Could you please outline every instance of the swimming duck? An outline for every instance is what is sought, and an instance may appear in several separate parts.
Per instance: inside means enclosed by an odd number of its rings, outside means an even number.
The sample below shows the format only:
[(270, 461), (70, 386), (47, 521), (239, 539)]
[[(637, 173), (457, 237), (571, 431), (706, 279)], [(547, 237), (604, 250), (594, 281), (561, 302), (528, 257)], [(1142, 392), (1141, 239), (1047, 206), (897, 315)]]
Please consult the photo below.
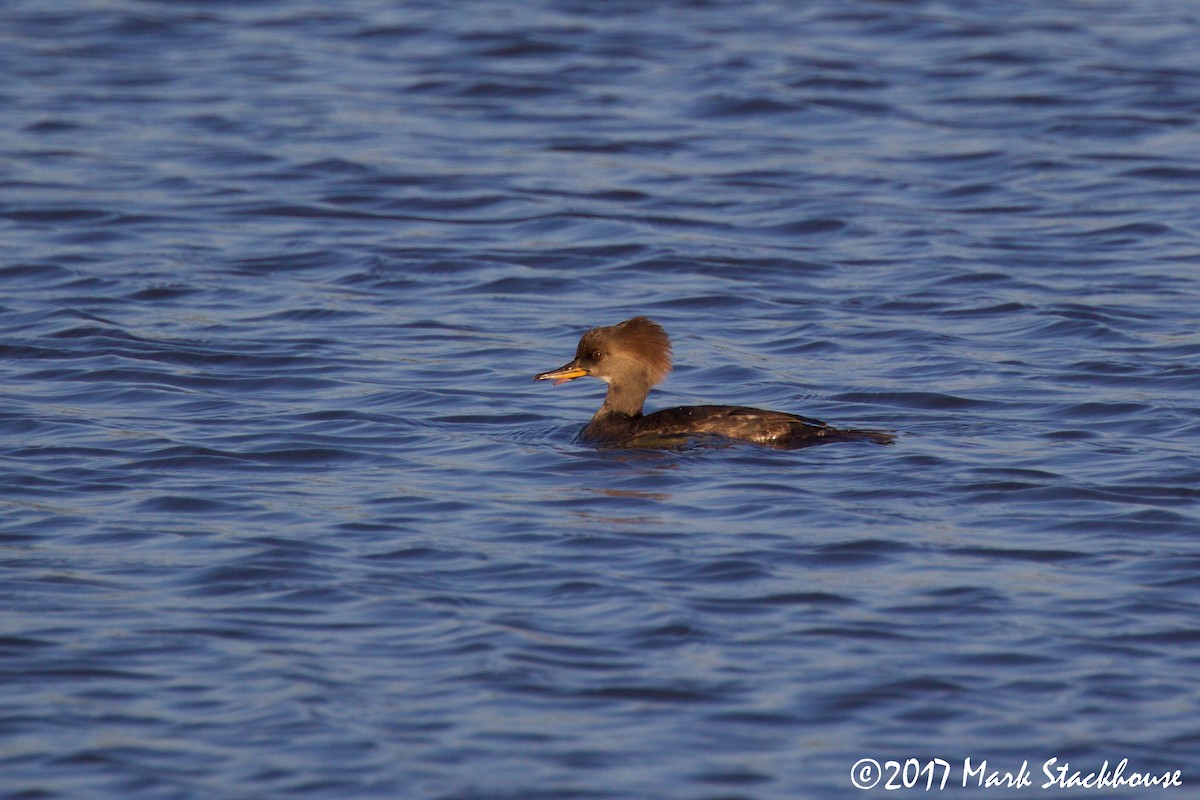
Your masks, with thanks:
[(596, 377), (609, 385), (605, 401), (581, 433), (589, 441), (637, 444), (653, 440), (713, 436), (787, 449), (836, 441), (861, 440), (890, 445), (895, 435), (884, 431), (839, 429), (819, 420), (788, 413), (740, 406), (710, 405), (671, 408), (643, 415), (642, 408), (650, 389), (664, 379), (673, 365), (670, 340), (662, 326), (643, 315), (609, 326), (592, 328), (582, 335), (572, 361), (557, 369), (536, 375), (534, 380), (553, 380), (555, 385), (585, 377)]

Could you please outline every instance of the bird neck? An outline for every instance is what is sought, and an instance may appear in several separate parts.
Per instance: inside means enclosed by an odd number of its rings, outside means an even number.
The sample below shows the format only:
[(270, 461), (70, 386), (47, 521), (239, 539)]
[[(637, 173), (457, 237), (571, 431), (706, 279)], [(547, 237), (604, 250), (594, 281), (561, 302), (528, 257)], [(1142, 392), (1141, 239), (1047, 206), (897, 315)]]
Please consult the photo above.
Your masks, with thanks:
[(609, 384), (607, 393), (604, 403), (597, 413), (597, 417), (616, 415), (635, 417), (641, 415), (644, 402), (651, 386), (643, 381), (633, 381), (631, 382), (614, 382)]

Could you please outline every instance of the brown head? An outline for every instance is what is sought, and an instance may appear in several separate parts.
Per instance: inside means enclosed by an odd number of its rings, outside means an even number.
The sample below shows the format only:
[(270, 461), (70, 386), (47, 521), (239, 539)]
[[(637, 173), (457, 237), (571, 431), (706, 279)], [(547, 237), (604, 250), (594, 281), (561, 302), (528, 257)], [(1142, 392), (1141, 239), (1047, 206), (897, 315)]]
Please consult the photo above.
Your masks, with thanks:
[(639, 413), (646, 395), (652, 386), (662, 381), (671, 369), (671, 346), (668, 336), (661, 326), (643, 315), (611, 326), (592, 328), (581, 337), (574, 360), (558, 369), (535, 376), (535, 380), (554, 380), (556, 384), (586, 376), (595, 377), (609, 384), (609, 394), (604, 406), (611, 411), (630, 414)]

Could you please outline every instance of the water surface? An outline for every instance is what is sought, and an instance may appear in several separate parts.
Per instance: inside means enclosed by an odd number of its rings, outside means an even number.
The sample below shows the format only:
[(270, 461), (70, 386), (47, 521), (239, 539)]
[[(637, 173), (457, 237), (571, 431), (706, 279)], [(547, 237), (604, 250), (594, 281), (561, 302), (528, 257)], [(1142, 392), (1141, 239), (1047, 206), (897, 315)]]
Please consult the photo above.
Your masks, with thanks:
[[(4, 798), (851, 798), (850, 768), (859, 758), (984, 759), (1005, 770), (1055, 757), (1091, 771), (1126, 756), (1136, 770), (1196, 772), (1200, 593), (1200, 333), (1197, 16), (1175, 3), (455, 3), (161, 3), (0, 4), (0, 380), (0, 764)], [(896, 429), (897, 445), (839, 444), (783, 453), (742, 445), (673, 451), (597, 449), (574, 438), (603, 396), (600, 383), (534, 384), (532, 375), (566, 362), (584, 328), (649, 314), (674, 336), (677, 369), (648, 405), (726, 402), (790, 410), (846, 426)]]

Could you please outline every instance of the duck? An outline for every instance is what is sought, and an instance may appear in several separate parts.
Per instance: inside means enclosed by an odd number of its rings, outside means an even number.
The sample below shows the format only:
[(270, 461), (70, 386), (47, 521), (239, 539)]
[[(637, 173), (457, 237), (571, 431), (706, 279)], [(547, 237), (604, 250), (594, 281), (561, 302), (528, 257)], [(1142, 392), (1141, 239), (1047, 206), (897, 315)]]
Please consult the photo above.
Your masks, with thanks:
[(582, 440), (597, 443), (639, 446), (699, 439), (733, 440), (780, 449), (791, 449), (841, 441), (864, 441), (879, 444), (894, 444), (895, 434), (888, 431), (839, 428), (816, 419), (791, 413), (730, 405), (706, 405), (675, 407), (644, 414), (642, 408), (651, 389), (664, 380), (672, 368), (672, 342), (661, 325), (646, 316), (637, 316), (614, 325), (590, 328), (581, 336), (573, 359), (562, 367), (535, 375), (537, 381), (553, 381), (555, 386), (584, 377), (597, 378), (608, 385), (604, 402), (581, 432)]

